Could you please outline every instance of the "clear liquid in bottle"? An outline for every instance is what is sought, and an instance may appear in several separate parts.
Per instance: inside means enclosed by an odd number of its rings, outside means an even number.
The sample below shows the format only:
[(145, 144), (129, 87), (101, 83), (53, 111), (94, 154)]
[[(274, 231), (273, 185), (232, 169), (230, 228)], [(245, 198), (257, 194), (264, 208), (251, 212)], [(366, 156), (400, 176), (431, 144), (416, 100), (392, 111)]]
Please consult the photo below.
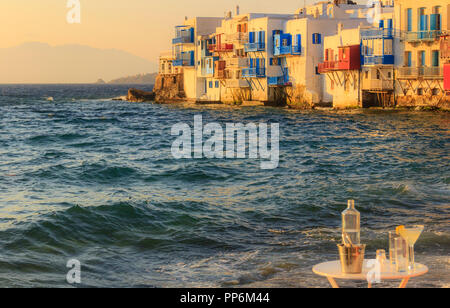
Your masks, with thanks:
[(355, 205), (354, 200), (348, 200), (348, 205), (347, 209), (342, 212), (342, 226), (343, 238), (345, 239), (347, 235), (353, 245), (360, 245), (360, 213), (355, 209)]

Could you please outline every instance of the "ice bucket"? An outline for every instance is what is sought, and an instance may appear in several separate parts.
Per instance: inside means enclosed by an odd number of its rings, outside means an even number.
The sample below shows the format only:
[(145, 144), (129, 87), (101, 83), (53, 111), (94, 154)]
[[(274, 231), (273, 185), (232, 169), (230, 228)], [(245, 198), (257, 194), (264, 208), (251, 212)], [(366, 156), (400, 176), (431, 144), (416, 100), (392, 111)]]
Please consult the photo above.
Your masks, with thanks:
[(362, 272), (365, 250), (366, 245), (346, 245), (340, 244), (338, 246), (341, 264), (342, 272), (346, 274), (358, 274)]

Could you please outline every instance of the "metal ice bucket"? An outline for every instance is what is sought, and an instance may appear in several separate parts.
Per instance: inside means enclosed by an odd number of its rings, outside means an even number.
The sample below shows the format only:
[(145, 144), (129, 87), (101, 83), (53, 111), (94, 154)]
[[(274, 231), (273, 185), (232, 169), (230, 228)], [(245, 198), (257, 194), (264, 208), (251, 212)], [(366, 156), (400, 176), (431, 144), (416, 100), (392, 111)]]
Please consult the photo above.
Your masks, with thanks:
[(358, 274), (362, 272), (365, 251), (366, 245), (345, 245), (341, 244), (336, 246), (338, 246), (341, 264), (342, 272), (346, 274)]

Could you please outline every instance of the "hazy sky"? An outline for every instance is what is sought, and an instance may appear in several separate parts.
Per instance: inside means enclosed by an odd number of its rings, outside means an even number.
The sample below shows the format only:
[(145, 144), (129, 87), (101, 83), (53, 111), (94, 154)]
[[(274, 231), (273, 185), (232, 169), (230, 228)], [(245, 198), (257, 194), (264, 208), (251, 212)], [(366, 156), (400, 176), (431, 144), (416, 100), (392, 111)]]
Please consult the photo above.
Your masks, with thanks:
[[(223, 16), (225, 11), (234, 10), (235, 5), (239, 4), (242, 12), (258, 12), (291, 13), (303, 5), (303, 0), (242, 0), (238, 1), (220, 0), (79, 0), (81, 5), (81, 24), (69, 24), (66, 20), (66, 16), (69, 10), (66, 6), (68, 0), (0, 0), (0, 48), (16, 46), (24, 42), (36, 41), (48, 43), (52, 45), (71, 44), (80, 44), (98, 48), (114, 48), (123, 50), (155, 62), (160, 50), (170, 49), (170, 44), (173, 33), (173, 27), (183, 21), (185, 16)], [(307, 0), (307, 4), (317, 1)]]

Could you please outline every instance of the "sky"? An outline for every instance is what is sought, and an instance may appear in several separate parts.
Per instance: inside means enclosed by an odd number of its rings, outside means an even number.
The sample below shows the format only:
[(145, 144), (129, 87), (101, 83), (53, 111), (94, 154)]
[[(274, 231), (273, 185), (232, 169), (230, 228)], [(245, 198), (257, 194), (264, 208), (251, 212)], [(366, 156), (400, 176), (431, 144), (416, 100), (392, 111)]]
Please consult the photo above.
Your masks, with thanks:
[[(223, 17), (226, 11), (234, 11), (236, 4), (240, 6), (241, 13), (293, 13), (299, 8), (319, 1), (313, 0), (278, 0), (274, 1), (260, 0), (98, 0), (0, 0), (0, 57), (0, 83), (21, 82), (32, 83), (61, 81), (57, 77), (66, 72), (65, 82), (91, 82), (96, 75), (100, 78), (117, 78), (137, 73), (150, 73), (156, 71), (159, 52), (171, 49), (171, 40), (174, 35), (174, 27), (183, 23), (185, 17)], [(88, 72), (91, 67), (60, 67), (60, 62), (52, 61), (53, 54), (57, 54), (59, 59), (64, 59), (63, 45), (80, 45), (103, 50), (110, 56), (104, 64), (105, 68), (118, 62), (125, 63), (132, 55), (137, 57), (131, 60), (136, 64), (133, 69), (123, 70), (122, 74), (111, 70), (101, 75), (101, 67)], [(71, 1), (80, 3), (81, 23), (68, 23), (67, 16), (71, 8), (66, 5)], [(100, 55), (94, 56), (95, 50), (86, 50), (86, 55), (91, 63)], [(45, 67), (49, 68), (46, 78), (40, 78), (39, 72)], [(23, 44), (29, 42), (40, 42), (55, 48), (47, 48), (43, 45)], [(33, 74), (29, 72), (34, 63), (40, 62), (43, 57), (48, 60), (33, 67)], [(128, 54), (116, 54), (112, 57), (111, 49), (123, 51)], [(147, 61), (143, 66), (136, 65), (142, 60)], [(15, 70), (14, 80), (11, 79), (11, 70)], [(76, 61), (81, 62), (83, 57), (77, 56)], [(76, 47), (71, 52), (72, 56), (76, 51)], [(75, 75), (74, 68), (80, 70)], [(137, 68), (142, 67), (142, 72)]]
[[(225, 11), (234, 10), (235, 5), (239, 4), (242, 12), (258, 12), (291, 13), (303, 5), (303, 0), (279, 0), (275, 1), (253, 0), (188, 0), (79, 0), (81, 7), (81, 24), (67, 24), (66, 16), (70, 9), (66, 7), (68, 0), (1, 0), (0, 5), (0, 48), (16, 46), (25, 42), (43, 42), (51, 45), (76, 44), (86, 45), (97, 48), (113, 48), (123, 50), (151, 61), (156, 61), (160, 51), (169, 49), (174, 26), (183, 22), (185, 16), (191, 17), (198, 16), (223, 16)], [(308, 4), (316, 1), (306, 0)]]

